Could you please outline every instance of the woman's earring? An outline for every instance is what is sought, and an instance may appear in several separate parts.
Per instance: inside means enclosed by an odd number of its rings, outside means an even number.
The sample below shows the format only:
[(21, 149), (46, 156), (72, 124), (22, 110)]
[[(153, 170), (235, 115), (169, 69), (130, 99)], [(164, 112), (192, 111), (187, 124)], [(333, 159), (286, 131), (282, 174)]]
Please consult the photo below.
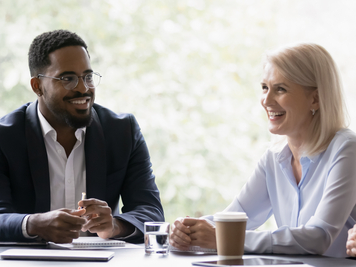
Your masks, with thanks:
[(315, 114), (315, 110), (313, 108), (312, 110), (312, 116), (316, 115)]

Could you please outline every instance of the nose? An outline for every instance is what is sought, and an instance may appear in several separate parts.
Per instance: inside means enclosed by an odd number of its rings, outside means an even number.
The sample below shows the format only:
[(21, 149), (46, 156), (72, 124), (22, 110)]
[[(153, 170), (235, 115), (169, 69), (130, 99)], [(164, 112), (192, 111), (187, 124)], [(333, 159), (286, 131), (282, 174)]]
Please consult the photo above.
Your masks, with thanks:
[(263, 93), (261, 99), (261, 104), (266, 107), (267, 106), (272, 106), (274, 102), (274, 95), (272, 90), (268, 90), (268, 91)]
[(83, 77), (79, 77), (78, 79), (78, 83), (76, 87), (72, 90), (78, 91), (82, 93), (86, 93), (89, 89), (86, 85), (84, 81), (84, 78)]

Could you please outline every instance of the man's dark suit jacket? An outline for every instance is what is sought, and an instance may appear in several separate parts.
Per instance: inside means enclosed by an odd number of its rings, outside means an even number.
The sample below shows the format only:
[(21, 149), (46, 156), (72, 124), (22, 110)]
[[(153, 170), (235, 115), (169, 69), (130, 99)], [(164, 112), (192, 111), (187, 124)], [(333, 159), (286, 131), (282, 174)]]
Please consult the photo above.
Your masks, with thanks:
[[(148, 221), (164, 221), (163, 209), (160, 200), (159, 193), (151, 167), (149, 152), (139, 127), (133, 115), (129, 114), (117, 114), (95, 103), (92, 109), (93, 119), (91, 125), (87, 127), (85, 139), (86, 181), (87, 197), (106, 201), (114, 213), (113, 216), (130, 223), (143, 233), (143, 222)], [(21, 241), (25, 240), (22, 233), (22, 221), (25, 215), (29, 214), (46, 212), (50, 210), (50, 184), (47, 154), (37, 113), (37, 101), (25, 105), (0, 119), (0, 241)], [(143, 242), (143, 234), (127, 240), (131, 242)], [(118, 205), (120, 194), (123, 202), (122, 215), (118, 211)]]

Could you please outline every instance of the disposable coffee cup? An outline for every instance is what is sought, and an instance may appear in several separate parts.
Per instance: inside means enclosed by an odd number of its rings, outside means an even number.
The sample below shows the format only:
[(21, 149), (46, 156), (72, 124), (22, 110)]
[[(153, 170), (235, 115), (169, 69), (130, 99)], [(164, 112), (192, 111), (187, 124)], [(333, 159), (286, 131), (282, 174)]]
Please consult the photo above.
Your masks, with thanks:
[(216, 231), (217, 253), (220, 259), (238, 259), (243, 257), (244, 251), (246, 224), (248, 218), (244, 212), (219, 212), (214, 215), (214, 219), (216, 226)]

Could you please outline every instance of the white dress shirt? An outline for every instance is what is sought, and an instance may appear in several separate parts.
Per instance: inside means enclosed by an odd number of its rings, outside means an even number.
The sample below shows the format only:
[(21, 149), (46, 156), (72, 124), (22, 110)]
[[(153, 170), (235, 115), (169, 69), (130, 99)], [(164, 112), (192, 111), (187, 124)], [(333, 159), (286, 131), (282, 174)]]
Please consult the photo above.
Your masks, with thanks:
[(50, 210), (54, 210), (62, 208), (74, 209), (78, 209), (78, 201), (81, 200), (82, 192), (86, 192), (86, 168), (85, 161), (84, 144), (86, 128), (80, 128), (76, 130), (75, 135), (77, 140), (68, 158), (62, 145), (57, 142), (57, 134), (54, 128), (46, 120), (38, 109), (38, 115), (40, 122), (46, 148), (48, 160), (50, 182), (51, 200)]
[[(81, 200), (82, 192), (86, 192), (86, 171), (84, 147), (85, 136), (86, 128), (80, 128), (76, 130), (75, 135), (77, 140), (68, 158), (62, 145), (57, 142), (57, 134), (55, 130), (48, 122), (41, 113), (37, 106), (37, 111), (46, 148), (48, 160), (50, 183), (50, 209), (54, 210), (62, 208), (74, 209), (78, 209), (78, 201)], [(22, 231), (25, 237), (30, 238), (35, 238), (28, 235), (26, 227), (29, 214), (24, 219), (22, 225)]]
[[(269, 149), (260, 160), (252, 176), (244, 186), (240, 193), (225, 210), (246, 212), (248, 218), (245, 245), (245, 252), (264, 253), (303, 254), (309, 253), (337, 257), (346, 257), (346, 249), (347, 231), (355, 225), (356, 213), (356, 134), (350, 130), (344, 129), (337, 132), (326, 151), (312, 157), (302, 157), (300, 161), (302, 168), (302, 179), (297, 185), (291, 165), (292, 154), (287, 144), (281, 152), (273, 152)], [(273, 231), (253, 231), (268, 219), (273, 214), (279, 229)], [(212, 220), (213, 216), (206, 216), (207, 219)]]

